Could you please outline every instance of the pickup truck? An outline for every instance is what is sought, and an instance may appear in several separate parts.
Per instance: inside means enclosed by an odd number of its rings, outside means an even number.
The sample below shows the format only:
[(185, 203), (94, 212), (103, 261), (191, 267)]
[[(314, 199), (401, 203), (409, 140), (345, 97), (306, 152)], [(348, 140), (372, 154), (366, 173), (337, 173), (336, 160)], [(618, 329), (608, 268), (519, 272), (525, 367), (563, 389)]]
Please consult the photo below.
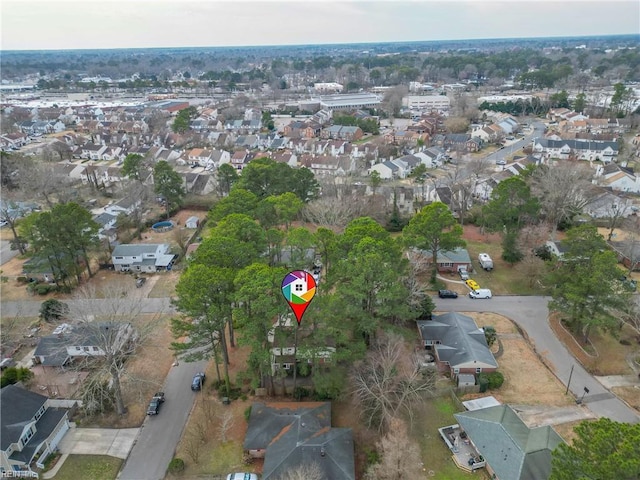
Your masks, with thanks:
[(157, 415), (159, 412), (160, 406), (165, 400), (165, 396), (164, 392), (156, 392), (150, 402), (147, 411), (147, 415)]

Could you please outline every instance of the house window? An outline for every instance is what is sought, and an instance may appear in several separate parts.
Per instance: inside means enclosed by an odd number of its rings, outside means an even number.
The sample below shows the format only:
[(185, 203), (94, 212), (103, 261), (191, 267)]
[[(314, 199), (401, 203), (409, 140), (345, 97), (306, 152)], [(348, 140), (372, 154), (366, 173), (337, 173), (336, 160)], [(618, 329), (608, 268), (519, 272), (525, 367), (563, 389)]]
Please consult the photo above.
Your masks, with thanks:
[(115, 259), (121, 260), (125, 257), (122, 256), (116, 256)]
[(439, 266), (444, 267), (453, 267), (453, 263), (449, 262), (444, 262), (439, 264), (441, 265)]
[(286, 370), (290, 370), (292, 368), (292, 364), (290, 363), (285, 363), (284, 362), (283, 367)]
[(34, 418), (36, 421), (44, 414), (46, 410), (44, 404), (36, 413), (34, 416)]
[(24, 447), (32, 437), (34, 434), (34, 433), (33, 429), (29, 429), (26, 433), (21, 439), (21, 442)]
[(82, 347), (84, 352), (89, 352), (89, 347)]
[(460, 369), (458, 368), (454, 368), (453, 371), (454, 374), (458, 374), (460, 373)]
[(94, 346), (93, 348), (92, 346), (92, 350), (95, 352), (99, 351), (99, 348)]
[(478, 367), (477, 369), (476, 367), (476, 373), (478, 374), (482, 372), (482, 368)]

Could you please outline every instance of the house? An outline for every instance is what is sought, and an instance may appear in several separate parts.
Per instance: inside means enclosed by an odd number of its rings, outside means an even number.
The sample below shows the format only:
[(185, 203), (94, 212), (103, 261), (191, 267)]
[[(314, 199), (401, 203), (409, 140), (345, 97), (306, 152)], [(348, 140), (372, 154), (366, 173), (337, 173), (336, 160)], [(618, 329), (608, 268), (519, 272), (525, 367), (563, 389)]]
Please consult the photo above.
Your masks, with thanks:
[[(295, 365), (305, 361), (309, 366), (331, 363), (336, 350), (334, 341), (330, 338), (326, 338), (322, 345), (317, 346), (306, 344), (305, 340), (314, 332), (311, 328), (297, 328), (297, 345), (295, 340), (293, 320), (291, 314), (279, 318), (268, 332), (268, 342), (272, 346), (270, 350), (271, 358), (272, 374), (276, 375), (278, 371), (283, 370), (291, 374)], [(296, 289), (296, 284), (300, 284), (302, 289), (306, 291), (306, 282), (299, 280), (290, 284), (292, 289)], [(288, 256), (290, 262), (291, 252), (286, 250), (282, 252), (284, 257)], [(314, 254), (307, 255), (310, 264)], [(287, 258), (280, 258), (283, 263), (287, 264)]]
[(533, 154), (537, 156), (542, 156), (548, 159), (551, 158), (564, 160), (568, 159), (572, 159), (592, 161), (601, 161), (604, 163), (609, 163), (615, 160), (618, 154), (619, 148), (617, 142), (578, 140), (556, 140), (545, 138), (539, 138), (534, 140), (533, 147)]
[(488, 373), (496, 371), (498, 366), (496, 361), (488, 346), (483, 330), (477, 326), (471, 317), (455, 312), (449, 312), (441, 315), (434, 315), (431, 320), (417, 320), (417, 328), (423, 345), (428, 352), (434, 355), (436, 365), (439, 371), (449, 373), (453, 379), (461, 374), (471, 374)]
[(123, 244), (115, 247), (112, 253), (112, 262), (116, 271), (129, 272), (154, 272), (162, 270), (170, 270), (172, 266), (175, 255), (169, 253), (170, 244)]
[(637, 176), (631, 168), (620, 166), (615, 163), (610, 163), (603, 166), (599, 166), (596, 170), (597, 183), (602, 186), (616, 191), (627, 192), (640, 193), (640, 176)]
[(369, 173), (370, 174), (375, 171), (379, 174), (381, 179), (386, 180), (394, 178), (405, 178), (401, 171), (400, 167), (392, 161), (388, 160), (381, 163), (376, 164), (370, 168)]
[(27, 390), (15, 384), (6, 386), (0, 390), (0, 476), (5, 477), (27, 477), (38, 478), (38, 474), (31, 470), (31, 466), (35, 461), (37, 467), (44, 468), (42, 462), (53, 452), (70, 427), (68, 419), (68, 408), (56, 408), (53, 402), (44, 396)]
[[(453, 250), (447, 251), (438, 251), (437, 258), (437, 268), (439, 273), (449, 273), (458, 271), (458, 267), (463, 266), (469, 271), (473, 270), (469, 252), (464, 248), (460, 247)], [(432, 263), (432, 254), (430, 251), (420, 250), (420, 252), (431, 266)]]
[(550, 240), (546, 242), (544, 246), (546, 250), (557, 258), (562, 259), (564, 255), (568, 250), (567, 246), (564, 242), (558, 241), (554, 241)]
[(323, 130), (321, 134), (322, 138), (329, 139), (336, 139), (348, 141), (356, 141), (360, 139), (364, 136), (364, 133), (360, 127), (354, 126), (333, 125)]
[(530, 428), (525, 424), (511, 407), (507, 405), (497, 405), (481, 409), (454, 414), (455, 418), (471, 442), (484, 458), (487, 463), (486, 467), (492, 477), (501, 480), (545, 480), (549, 478), (551, 471), (552, 451), (565, 441), (549, 426)]
[(275, 480), (298, 466), (316, 464), (319, 468), (322, 480), (355, 480), (354, 447), (352, 431), (348, 428), (331, 428), (331, 402), (279, 402), (277, 403), (253, 403), (243, 447), (253, 458), (264, 458), (262, 480)]
[(630, 237), (626, 240), (616, 241), (609, 241), (608, 243), (618, 256), (618, 261), (622, 263), (627, 269), (634, 271), (640, 270), (640, 243), (637, 238)]
[(41, 337), (33, 354), (33, 364), (49, 367), (63, 367), (70, 362), (89, 358), (102, 357), (106, 355), (105, 348), (108, 343), (110, 351), (120, 351), (125, 347), (134, 334), (133, 326), (129, 323), (119, 322), (87, 322), (74, 325), (62, 324), (57, 327), (51, 335)]

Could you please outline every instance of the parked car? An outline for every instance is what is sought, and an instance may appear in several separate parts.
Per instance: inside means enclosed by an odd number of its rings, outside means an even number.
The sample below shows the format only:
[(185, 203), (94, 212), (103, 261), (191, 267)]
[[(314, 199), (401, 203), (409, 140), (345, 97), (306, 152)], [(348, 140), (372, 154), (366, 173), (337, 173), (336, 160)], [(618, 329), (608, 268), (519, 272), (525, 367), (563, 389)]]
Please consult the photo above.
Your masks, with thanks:
[(159, 412), (160, 406), (165, 400), (165, 396), (164, 392), (156, 392), (150, 402), (147, 411), (147, 415), (157, 415)]
[(468, 279), (465, 283), (471, 290), (478, 290), (480, 287), (478, 283), (476, 281), (472, 279)]
[(442, 298), (457, 298), (458, 296), (457, 292), (449, 290), (439, 290), (438, 293), (439, 297)]
[(500, 159), (496, 161), (496, 164), (499, 165), (506, 165), (506, 161), (504, 159)]
[(203, 372), (199, 372), (194, 375), (191, 386), (192, 391), (199, 391), (201, 390), (204, 383), (205, 377), (205, 373)]
[(492, 298), (492, 293), (490, 289), (477, 289), (475, 290), (474, 290), (469, 293), (469, 297), (473, 299), (488, 299)]
[(140, 277), (136, 279), (136, 286), (137, 288), (141, 288), (144, 284), (146, 281), (146, 277)]
[(460, 265), (457, 269), (460, 276), (462, 280), (467, 280), (470, 278), (466, 266)]
[(257, 474), (253, 473), (233, 473), (227, 475), (226, 480), (258, 480), (258, 478)]

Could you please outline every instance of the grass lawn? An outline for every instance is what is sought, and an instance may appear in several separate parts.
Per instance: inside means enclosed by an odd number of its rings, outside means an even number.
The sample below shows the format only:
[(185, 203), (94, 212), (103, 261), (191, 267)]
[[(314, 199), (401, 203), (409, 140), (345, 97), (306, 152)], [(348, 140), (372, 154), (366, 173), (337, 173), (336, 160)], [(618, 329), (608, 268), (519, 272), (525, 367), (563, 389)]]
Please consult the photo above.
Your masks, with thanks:
[(472, 478), (481, 479), (489, 478), (484, 470), (477, 471), (473, 474), (465, 472), (456, 467), (452, 459), (452, 454), (439, 435), (438, 428), (457, 423), (453, 414), (458, 411), (452, 400), (447, 397), (442, 397), (435, 399), (427, 400), (417, 411), (413, 424), (412, 433), (413, 438), (419, 443), (426, 472), (434, 471), (434, 480), (464, 480)]
[(55, 480), (75, 480), (79, 479), (104, 480), (114, 480), (120, 470), (123, 460), (115, 457), (95, 455), (70, 455), (66, 460), (58, 472), (53, 478)]
[[(494, 294), (535, 295), (543, 294), (542, 290), (530, 286), (529, 277), (520, 264), (512, 266), (501, 259), (502, 251), (502, 246), (498, 243), (481, 242), (472, 240), (466, 240), (467, 248), (473, 264), (474, 272), (471, 277), (479, 283), (482, 288), (490, 288)], [(494, 263), (494, 269), (489, 272), (482, 269), (477, 259), (480, 252), (489, 254)]]

